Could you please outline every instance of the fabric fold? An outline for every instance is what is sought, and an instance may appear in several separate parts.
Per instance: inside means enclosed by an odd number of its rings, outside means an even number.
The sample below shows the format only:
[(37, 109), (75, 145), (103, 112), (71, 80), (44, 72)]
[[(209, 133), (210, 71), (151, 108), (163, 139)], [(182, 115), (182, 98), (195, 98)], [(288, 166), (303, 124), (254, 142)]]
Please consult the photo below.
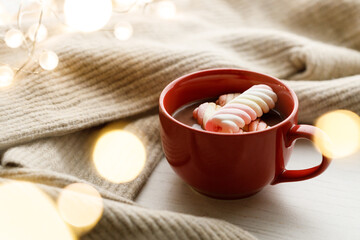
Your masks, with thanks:
[[(23, 176), (26, 180), (30, 180), (37, 170), (43, 181), (48, 178), (58, 182), (64, 182), (63, 187), (71, 183), (84, 181), (104, 191), (109, 191), (116, 195), (133, 200), (161, 158), (163, 158), (158, 130), (159, 124), (157, 114), (136, 119), (131, 119), (115, 122), (105, 126), (85, 130), (63, 136), (41, 139), (28, 144), (17, 146), (9, 149), (3, 153), (1, 164), (7, 169), (12, 169), (13, 177), (19, 174), (14, 174), (18, 168), (21, 173), (31, 172)], [(94, 146), (101, 136), (110, 131), (125, 131), (134, 134), (141, 142), (145, 148), (147, 158), (143, 169), (136, 179), (127, 183), (120, 184), (111, 182), (103, 178), (95, 166), (93, 156)], [(124, 142), (115, 143), (119, 148), (123, 147)], [(52, 180), (46, 180), (48, 184)]]

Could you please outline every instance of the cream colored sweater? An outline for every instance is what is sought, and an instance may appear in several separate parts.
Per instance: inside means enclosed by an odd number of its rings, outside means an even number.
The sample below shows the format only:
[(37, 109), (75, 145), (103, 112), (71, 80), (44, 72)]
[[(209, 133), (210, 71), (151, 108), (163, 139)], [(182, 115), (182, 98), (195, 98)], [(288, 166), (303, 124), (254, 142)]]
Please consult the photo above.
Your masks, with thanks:
[[(177, 17), (172, 20), (164, 20), (146, 15), (118, 15), (112, 18), (109, 28), (120, 19), (126, 19), (134, 26), (134, 34), (130, 41), (119, 41), (108, 30), (85, 34), (77, 33), (56, 34), (55, 27), (49, 23), (44, 23), (54, 34), (38, 47), (52, 49), (59, 55), (60, 62), (58, 68), (53, 72), (42, 71), (37, 64), (30, 64), (26, 69), (40, 74), (21, 73), (9, 89), (0, 89), (0, 148), (1, 158), (0, 177), (3, 182), (7, 179), (19, 179), (33, 181), (54, 196), (67, 184), (75, 182), (86, 182), (96, 187), (104, 198), (105, 208), (104, 214), (98, 225), (82, 239), (255, 239), (240, 228), (223, 221), (168, 212), (145, 209), (132, 202), (163, 155), (160, 144), (157, 112), (159, 93), (169, 82), (182, 75), (202, 69), (215, 68), (237, 68), (253, 70), (269, 74), (282, 79), (294, 89), (300, 101), (299, 121), (311, 123), (316, 117), (330, 110), (341, 108), (360, 113), (360, 2), (356, 0), (210, 0), (196, 0), (179, 3)], [(91, 146), (97, 133), (105, 124), (118, 120), (124, 120), (132, 122), (125, 127), (146, 142), (147, 160), (145, 168), (138, 178), (128, 184), (113, 184), (101, 178), (91, 164)], [(0, 49), (1, 58), (11, 57), (16, 64), (18, 54), (2, 45)]]

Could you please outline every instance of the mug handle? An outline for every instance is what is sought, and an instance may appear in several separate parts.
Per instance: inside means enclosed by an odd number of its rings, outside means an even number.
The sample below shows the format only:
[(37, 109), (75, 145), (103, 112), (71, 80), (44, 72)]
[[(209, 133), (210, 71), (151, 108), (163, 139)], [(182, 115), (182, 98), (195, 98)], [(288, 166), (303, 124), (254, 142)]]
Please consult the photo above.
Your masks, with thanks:
[[(314, 167), (309, 168), (300, 170), (288, 170), (282, 167), (283, 170), (271, 184), (273, 185), (278, 183), (287, 182), (306, 180), (317, 176), (326, 170), (330, 163), (331, 159), (323, 154), (322, 155), (322, 162), (318, 165)], [(304, 138), (313, 141), (315, 137), (325, 138), (325, 135), (320, 129), (310, 125), (294, 125), (289, 131), (287, 135), (287, 146), (291, 146), (294, 141), (300, 138)]]

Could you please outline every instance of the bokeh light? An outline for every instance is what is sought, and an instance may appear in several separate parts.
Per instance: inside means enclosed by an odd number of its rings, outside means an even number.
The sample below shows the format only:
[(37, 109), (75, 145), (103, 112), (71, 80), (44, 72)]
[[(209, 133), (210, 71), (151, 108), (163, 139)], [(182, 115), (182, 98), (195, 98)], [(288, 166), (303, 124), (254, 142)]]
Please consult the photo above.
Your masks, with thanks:
[(155, 3), (155, 13), (161, 18), (166, 19), (170, 19), (175, 17), (176, 13), (176, 5), (171, 1), (162, 1)]
[(98, 30), (102, 28), (106, 25), (110, 18), (112, 14), (112, 0), (65, 0), (64, 7), (64, 12), (66, 21), (69, 26), (80, 31), (86, 32), (90, 32)]
[(93, 160), (96, 168), (101, 176), (110, 181), (116, 183), (125, 183), (134, 180), (140, 173), (144, 167), (146, 159), (146, 151), (144, 146), (137, 136), (127, 131), (120, 129), (112, 129), (104, 132), (98, 139), (95, 145), (93, 153)]
[(4, 39), (7, 46), (11, 48), (17, 48), (21, 46), (23, 42), (24, 38), (24, 37), (21, 31), (13, 28), (6, 32)]
[[(40, 42), (45, 40), (48, 34), (47, 28), (42, 24), (40, 24), (40, 27), (37, 22), (36, 24), (31, 25), (30, 28), (28, 30), (28, 36), (31, 41), (35, 41), (35, 34), (36, 36), (36, 42)], [(37, 34), (36, 32), (37, 30)]]
[(13, 69), (6, 65), (2, 66), (0, 66), (0, 87), (5, 87), (9, 86), (12, 82), (14, 77), (14, 73)]
[(55, 52), (51, 51), (44, 51), (40, 54), (39, 59), (39, 63), (41, 67), (45, 70), (51, 70), (55, 69), (58, 65), (59, 60), (57, 55)]
[(131, 37), (133, 33), (133, 29), (131, 24), (127, 22), (120, 22), (116, 24), (114, 28), (114, 34), (117, 39), (122, 40), (122, 41), (127, 40)]
[(360, 119), (358, 115), (350, 111), (346, 110), (336, 110), (325, 114), (319, 117), (316, 122), (315, 125), (326, 133), (330, 140), (329, 142), (326, 138), (315, 138), (314, 140), (317, 147), (325, 156), (336, 158), (340, 158), (348, 156), (358, 151), (360, 144)]
[(13, 240), (23, 239), (44, 240), (52, 239), (53, 240), (73, 240), (75, 237), (71, 230), (61, 218), (52, 199), (34, 185), (26, 182), (8, 182), (0, 185), (0, 224), (1, 228), (0, 235), (0, 239)]
[(103, 211), (103, 201), (101, 196), (95, 188), (87, 184), (81, 183), (75, 183), (69, 185), (62, 190), (58, 199), (57, 204), (59, 212), (65, 222), (74, 227), (77, 233), (81, 234), (93, 228), (101, 218)]

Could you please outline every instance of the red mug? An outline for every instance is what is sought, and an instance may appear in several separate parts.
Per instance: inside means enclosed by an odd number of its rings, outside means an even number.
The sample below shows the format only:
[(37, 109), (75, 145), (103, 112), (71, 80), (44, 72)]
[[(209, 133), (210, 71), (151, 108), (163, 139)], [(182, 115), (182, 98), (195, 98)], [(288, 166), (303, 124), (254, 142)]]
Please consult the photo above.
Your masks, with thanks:
[[(273, 185), (278, 183), (304, 180), (312, 178), (322, 173), (329, 165), (330, 159), (323, 155), (321, 163), (314, 167), (301, 170), (287, 170), (285, 167), (289, 159), (296, 139), (301, 138), (312, 140), (319, 129), (310, 125), (297, 125), (298, 105), (298, 100), (293, 90), (276, 78), (260, 73), (236, 69), (211, 69), (193, 73), (178, 78), (165, 87), (160, 96), (159, 104), (160, 130), (163, 149), (167, 160), (173, 169), (186, 183), (199, 192), (212, 197), (230, 199), (247, 197), (256, 193), (269, 184)], [(278, 100), (275, 109), (283, 115), (284, 120), (277, 124), (264, 130), (242, 134), (218, 133), (195, 129), (173, 118), (172, 115), (177, 109), (186, 104), (194, 101), (211, 97), (216, 97), (226, 93), (242, 92), (256, 84), (265, 84), (270, 86), (278, 96)]]

